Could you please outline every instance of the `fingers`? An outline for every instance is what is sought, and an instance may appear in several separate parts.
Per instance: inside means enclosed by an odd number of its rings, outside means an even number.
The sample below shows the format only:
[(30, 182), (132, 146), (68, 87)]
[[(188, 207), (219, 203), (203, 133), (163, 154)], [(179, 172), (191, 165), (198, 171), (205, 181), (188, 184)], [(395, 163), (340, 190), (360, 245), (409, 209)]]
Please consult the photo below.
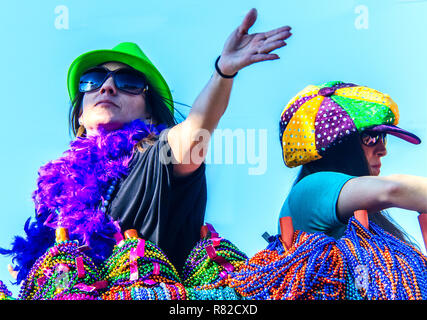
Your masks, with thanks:
[(285, 30), (285, 31), (280, 32), (272, 35), (266, 38), (265, 43), (278, 41), (279, 40), (285, 40), (289, 38), (292, 34), (289, 30)]
[(272, 51), (285, 46), (286, 44), (286, 42), (282, 40), (277, 40), (277, 41), (266, 43), (260, 48), (259, 48), (257, 53), (260, 54), (266, 54), (271, 52)]
[(269, 53), (272, 51), (282, 47), (286, 45), (286, 41), (283, 41), (287, 39), (293, 34), (290, 32), (291, 28), (287, 26), (285, 27), (279, 28), (266, 33), (260, 34), (258, 35), (263, 39), (259, 42), (258, 47), (257, 53), (262, 54)]
[(276, 54), (257, 54), (252, 56), (251, 57), (251, 63), (253, 63), (270, 60), (275, 60), (279, 59), (279, 56)]
[(242, 24), (239, 26), (238, 31), (241, 34), (247, 34), (250, 27), (252, 27), (255, 22), (257, 18), (257, 10), (254, 8), (247, 13), (243, 20)]
[(293, 29), (289, 26), (285, 26), (278, 28), (264, 33), (265, 37), (271, 37), (277, 34), (279, 34), (285, 32), (290, 32), (291, 29)]

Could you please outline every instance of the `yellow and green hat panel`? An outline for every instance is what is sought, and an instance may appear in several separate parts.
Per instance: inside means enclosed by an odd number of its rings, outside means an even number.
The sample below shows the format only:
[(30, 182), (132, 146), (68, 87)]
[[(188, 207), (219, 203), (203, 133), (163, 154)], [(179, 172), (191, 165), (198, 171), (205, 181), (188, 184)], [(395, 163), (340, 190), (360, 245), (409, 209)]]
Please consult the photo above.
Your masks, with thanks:
[(332, 81), (319, 86), (310, 85), (295, 96), (287, 105), (281, 114), (280, 127), (280, 136), (285, 164), (289, 167), (295, 167), (321, 158), (326, 151), (345, 137), (355, 132), (361, 132), (367, 128), (380, 125), (397, 125), (399, 118), (398, 108), (396, 104), (388, 95), (367, 87), (339, 81)]

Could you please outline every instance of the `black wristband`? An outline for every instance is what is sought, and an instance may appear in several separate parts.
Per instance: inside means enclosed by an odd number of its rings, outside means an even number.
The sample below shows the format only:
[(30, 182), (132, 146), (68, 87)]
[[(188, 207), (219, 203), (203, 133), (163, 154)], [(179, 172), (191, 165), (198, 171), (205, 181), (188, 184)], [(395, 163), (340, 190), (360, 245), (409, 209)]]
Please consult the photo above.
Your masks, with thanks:
[(234, 73), (236, 74), (231, 75), (227, 75), (222, 73), (218, 65), (219, 60), (221, 56), (218, 56), (218, 57), (215, 62), (215, 68), (218, 74), (222, 77), (228, 79), (234, 78), (237, 74), (238, 72)]

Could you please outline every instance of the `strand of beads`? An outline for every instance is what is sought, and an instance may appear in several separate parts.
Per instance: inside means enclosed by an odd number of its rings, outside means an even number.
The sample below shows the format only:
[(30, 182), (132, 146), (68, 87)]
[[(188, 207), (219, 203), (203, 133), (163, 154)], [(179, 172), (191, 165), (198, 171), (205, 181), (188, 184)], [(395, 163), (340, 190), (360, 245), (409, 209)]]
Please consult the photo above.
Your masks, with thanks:
[(227, 287), (221, 287), (210, 289), (204, 289), (187, 287), (186, 289), (189, 300), (242, 300), (242, 297), (238, 294), (236, 292), (233, 288)]
[(160, 299), (182, 299), (186, 297), (185, 293), (180, 286), (181, 281), (179, 275), (162, 250), (150, 241), (139, 238), (136, 231), (132, 229), (125, 232), (125, 238), (116, 234), (117, 243), (110, 258), (104, 264), (102, 273), (103, 279), (109, 282), (109, 290), (101, 297), (106, 300), (117, 299), (121, 300)]
[(182, 284), (178, 283), (173, 284), (159, 283), (149, 286), (143, 281), (134, 282), (131, 286), (123, 287), (125, 286), (114, 286), (102, 296), (103, 300), (186, 300), (187, 298), (186, 291)]
[(113, 180), (107, 190), (105, 197), (101, 197), (100, 210), (105, 213), (106, 213), (116, 187), (117, 183), (118, 183), (117, 180)]
[(346, 233), (337, 243), (344, 256), (349, 268), (348, 284), (352, 291), (347, 299), (382, 299), (392, 300), (425, 299), (427, 293), (426, 280), (427, 258), (416, 248), (403, 242), (385, 231), (373, 223), (369, 223), (370, 229), (369, 231), (355, 219), (351, 217)]
[(183, 272), (184, 285), (186, 288), (189, 299), (206, 300), (217, 299), (215, 300), (229, 299), (234, 300), (242, 298), (233, 291), (235, 290), (228, 287), (229, 273), (239, 269), (248, 258), (248, 257), (229, 241), (218, 236), (212, 225), (207, 224), (211, 232), (205, 234), (190, 253), (184, 265)]
[[(409, 297), (413, 291), (412, 296), (417, 299), (421, 299), (423, 300), (427, 299), (427, 257), (417, 248), (398, 239), (380, 228), (376, 225), (372, 223), (371, 227), (374, 232), (386, 243), (395, 257), (398, 263), (398, 268), (396, 268), (402, 272), (410, 271), (408, 274), (404, 273), (401, 275), (408, 275), (411, 277), (402, 283), (408, 283), (409, 286), (414, 286), (409, 290), (404, 290)], [(396, 275), (396, 282), (399, 283), (398, 278)], [(386, 260), (390, 262), (390, 259)]]
[(99, 271), (90, 258), (80, 251), (77, 241), (69, 241), (67, 229), (59, 228), (55, 231), (57, 236), (54, 246), (48, 249), (46, 253), (36, 261), (21, 287), (18, 299), (23, 300), (95, 300), (100, 299), (97, 290), (100, 283)]
[(12, 296), (12, 292), (8, 290), (7, 286), (0, 280), (0, 300), (15, 300)]
[[(191, 252), (184, 266), (183, 271), (184, 285), (189, 287), (202, 286), (213, 284), (220, 285), (225, 283), (227, 273), (239, 269), (247, 258), (248, 257), (229, 241), (225, 239), (221, 239), (217, 242), (211, 239), (206, 239), (200, 241)], [(217, 257), (221, 257), (229, 264), (227, 265), (219, 263), (220, 259), (214, 259)]]
[[(371, 233), (366, 229), (355, 219), (351, 218), (345, 235), (341, 239), (337, 241), (337, 245), (343, 253), (346, 261), (349, 267), (348, 278), (348, 285), (354, 280), (354, 286), (359, 297), (363, 299), (387, 299), (383, 287), (392, 287), (393, 279), (388, 278), (382, 270), (377, 269), (382, 267), (379, 257), (374, 250), (375, 245), (383, 245), (379, 239), (375, 239)], [(382, 285), (379, 283), (381, 280), (387, 282)], [(354, 299), (358, 296), (352, 296), (348, 299)]]
[(285, 299), (294, 300), (343, 299), (345, 291), (345, 266), (340, 252), (335, 245), (335, 240), (321, 233), (311, 234), (295, 231), (292, 246), (286, 251), (279, 235), (275, 236), (267, 248), (257, 253), (237, 272), (233, 272), (230, 276), (230, 286), (236, 289), (239, 294), (248, 299), (265, 300), (277, 300)]
[[(306, 300), (329, 299), (427, 299), (427, 281), (426, 277), (427, 259), (418, 249), (399, 240), (371, 222), (369, 231), (352, 217), (344, 237), (336, 241), (323, 234), (310, 234), (299, 231), (294, 232), (292, 247), (287, 249), (279, 236), (271, 237), (269, 245), (250, 259), (228, 240), (219, 237), (211, 225), (211, 232), (204, 236), (190, 253), (183, 270), (183, 283), (174, 267), (160, 249), (151, 242), (139, 238), (135, 230), (125, 231), (125, 239), (120, 235), (111, 257), (105, 262), (100, 273), (90, 258), (83, 254), (77, 242), (69, 240), (66, 229), (58, 228), (56, 244), (37, 260), (23, 284), (18, 299), (25, 300), (59, 299), (64, 300), (219, 300), (254, 299), (301, 299)], [(12, 299), (11, 294), (0, 281), (0, 299)]]

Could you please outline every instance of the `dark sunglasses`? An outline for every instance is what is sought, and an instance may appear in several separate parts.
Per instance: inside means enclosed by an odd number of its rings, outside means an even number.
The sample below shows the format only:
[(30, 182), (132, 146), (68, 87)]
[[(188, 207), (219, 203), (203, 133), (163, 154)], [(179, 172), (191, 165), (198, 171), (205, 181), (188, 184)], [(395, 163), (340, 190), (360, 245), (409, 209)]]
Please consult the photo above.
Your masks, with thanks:
[(96, 67), (88, 70), (80, 77), (79, 87), (79, 91), (83, 93), (86, 92), (90, 92), (100, 88), (110, 75), (112, 76), (116, 88), (127, 93), (137, 95), (143, 93), (147, 88), (147, 83), (144, 75), (140, 72), (136, 70), (127, 68), (123, 68), (112, 71), (102, 67)]
[(361, 134), (361, 142), (366, 146), (373, 146), (377, 144), (381, 139), (384, 145), (385, 146), (387, 142), (387, 134), (383, 132), (375, 132), (363, 131)]

